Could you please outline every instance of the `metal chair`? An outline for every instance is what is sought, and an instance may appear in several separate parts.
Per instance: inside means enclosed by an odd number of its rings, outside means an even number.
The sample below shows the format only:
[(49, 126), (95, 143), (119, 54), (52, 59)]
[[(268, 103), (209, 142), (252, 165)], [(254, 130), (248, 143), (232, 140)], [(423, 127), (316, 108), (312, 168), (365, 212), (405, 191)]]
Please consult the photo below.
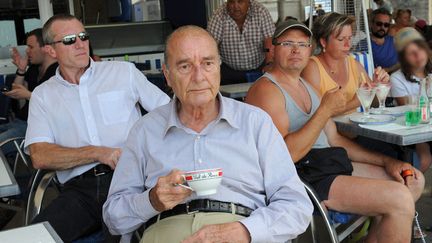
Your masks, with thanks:
[(30, 161), (29, 156), (24, 153), (24, 143), (25, 145), (24, 137), (14, 137), (1, 142), (0, 143), (0, 148), (6, 145), (7, 144), (12, 143), (15, 147), (17, 151), (17, 154), (16, 154), (13, 166), (13, 172), (15, 175), (16, 171), (17, 165), (19, 161), (23, 162), (27, 168), (31, 168), (31, 164)]
[[(59, 191), (58, 186), (60, 185), (55, 175), (55, 171), (52, 171), (39, 169), (36, 173), (32, 181), (32, 182), (27, 202), (27, 207), (25, 215), (25, 225), (29, 225), (32, 221), (41, 211), (44, 204), (45, 195), (47, 190), (50, 186)], [(102, 230), (101, 230), (76, 240), (72, 242), (75, 243), (99, 242), (103, 242), (104, 235)]]
[[(3, 208), (15, 211), (20, 211), (25, 210), (26, 207), (27, 193), (29, 181), (27, 181), (27, 177), (32, 177), (33, 170), (31, 164), (30, 158), (23, 152), (24, 146), (24, 137), (14, 137), (16, 138), (11, 138), (1, 142), (0, 145), (0, 149), (7, 144), (12, 143), (16, 149), (17, 153), (14, 159), (12, 170), (13, 173), (18, 182), (21, 182), (20, 185), (21, 194), (5, 198), (0, 204), (0, 207)], [(28, 174), (25, 174), (25, 176), (19, 175), (17, 173), (17, 167), (20, 162), (24, 164), (26, 169), (28, 170)], [(16, 202), (20, 202), (23, 201), (18, 207)], [(20, 177), (20, 179), (17, 178)]]
[(25, 225), (29, 225), (34, 218), (40, 213), (46, 190), (54, 179), (55, 175), (54, 171), (43, 170), (39, 169), (33, 178), (30, 189), (29, 195), (27, 201), (27, 206), (25, 216)]
[[(325, 206), (321, 204), (321, 200), (319, 199), (318, 195), (312, 187), (303, 181), (306, 190), (317, 211), (317, 213), (321, 216), (325, 226), (325, 228), (328, 233), (331, 243), (338, 243), (343, 240), (347, 238), (351, 233), (365, 222), (369, 218), (365, 216), (360, 216), (352, 215), (354, 219), (350, 220), (350, 222), (346, 224), (335, 222), (332, 221), (328, 210)], [(312, 242), (315, 243), (320, 242), (316, 223), (314, 216), (312, 219), (311, 224)], [(350, 215), (349, 213), (345, 215)]]

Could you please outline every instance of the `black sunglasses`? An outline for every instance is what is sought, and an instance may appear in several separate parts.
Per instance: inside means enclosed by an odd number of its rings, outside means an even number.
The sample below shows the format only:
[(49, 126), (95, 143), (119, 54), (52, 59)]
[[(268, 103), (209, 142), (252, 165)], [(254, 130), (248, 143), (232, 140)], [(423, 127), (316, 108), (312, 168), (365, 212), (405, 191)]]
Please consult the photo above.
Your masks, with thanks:
[(81, 32), (77, 34), (73, 34), (64, 36), (61, 40), (48, 43), (50, 45), (58, 43), (62, 43), (65, 45), (71, 45), (75, 43), (77, 39), (77, 36), (81, 41), (85, 41), (89, 40), (90, 36), (87, 32)]
[(390, 27), (390, 23), (386, 23), (378, 21), (374, 23), (376, 24), (375, 25), (379, 27), (385, 26), (383, 27), (387, 28)]

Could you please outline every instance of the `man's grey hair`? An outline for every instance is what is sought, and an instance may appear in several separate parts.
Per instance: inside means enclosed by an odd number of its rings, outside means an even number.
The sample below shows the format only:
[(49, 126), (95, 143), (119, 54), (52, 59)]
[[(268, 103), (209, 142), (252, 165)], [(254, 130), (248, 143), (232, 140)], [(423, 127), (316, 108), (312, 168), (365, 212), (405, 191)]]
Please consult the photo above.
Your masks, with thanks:
[(201, 33), (207, 35), (213, 41), (216, 48), (219, 59), (221, 61), (220, 57), (217, 43), (216, 41), (209, 32), (202, 28), (194, 25), (188, 25), (180, 27), (174, 31), (167, 37), (165, 45), (164, 60), (165, 65), (168, 70), (169, 68), (168, 63), (170, 48), (170, 44), (173, 38), (177, 35), (195, 35), (199, 33)]
[(55, 33), (52, 33), (51, 27), (52, 29), (52, 24), (57, 21), (64, 21), (75, 20), (79, 21), (79, 19), (72, 15), (68, 14), (59, 14), (51, 17), (44, 25), (42, 30), (43, 42), (46, 44), (50, 44), (54, 42), (54, 37)]

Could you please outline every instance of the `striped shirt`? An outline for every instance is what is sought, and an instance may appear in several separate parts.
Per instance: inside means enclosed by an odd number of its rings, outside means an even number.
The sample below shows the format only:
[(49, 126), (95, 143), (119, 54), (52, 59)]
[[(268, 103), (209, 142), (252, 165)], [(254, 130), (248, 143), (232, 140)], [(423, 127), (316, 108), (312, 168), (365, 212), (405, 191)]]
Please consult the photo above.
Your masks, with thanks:
[(247, 15), (242, 31), (241, 33), (235, 21), (228, 14), (226, 3), (218, 9), (215, 12), (209, 22), (207, 29), (217, 41), (222, 60), (227, 65), (236, 70), (249, 70), (258, 68), (263, 62), (265, 58), (264, 47), (264, 40), (272, 36), (275, 30), (275, 26), (269, 12), (261, 3), (251, 0)]

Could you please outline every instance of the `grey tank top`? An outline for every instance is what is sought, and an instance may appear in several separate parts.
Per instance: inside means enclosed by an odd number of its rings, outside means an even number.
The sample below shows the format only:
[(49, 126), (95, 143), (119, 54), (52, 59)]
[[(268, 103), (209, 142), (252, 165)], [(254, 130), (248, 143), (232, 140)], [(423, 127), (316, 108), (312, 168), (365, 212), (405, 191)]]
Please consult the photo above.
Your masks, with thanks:
[[(270, 73), (266, 73), (262, 76), (267, 78), (277, 86), (280, 90), (284, 96), (285, 100), (285, 108), (289, 116), (289, 125), (290, 123), (289, 133), (294, 132), (298, 130), (304, 126), (310, 119), (314, 114), (318, 108), (320, 104), (320, 100), (319, 98), (311, 86), (301, 78), (300, 80), (306, 88), (309, 94), (310, 99), (312, 104), (310, 113), (306, 113), (300, 108), (298, 106), (288, 93), (282, 87), (274, 78)], [(326, 135), (322, 129), (318, 138), (312, 148), (325, 148), (330, 147)]]

